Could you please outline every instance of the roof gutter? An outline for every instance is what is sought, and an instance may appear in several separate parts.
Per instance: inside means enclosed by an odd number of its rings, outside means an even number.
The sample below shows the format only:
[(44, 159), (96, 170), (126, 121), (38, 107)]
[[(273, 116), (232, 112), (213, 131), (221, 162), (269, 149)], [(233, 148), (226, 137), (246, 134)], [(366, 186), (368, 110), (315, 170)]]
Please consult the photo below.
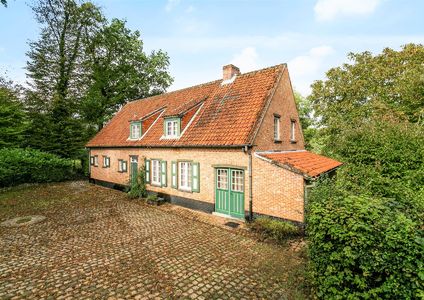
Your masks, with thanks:
[(242, 144), (238, 145), (114, 145), (92, 146), (86, 146), (87, 149), (93, 149), (122, 148), (147, 148), (145, 149), (154, 148), (204, 148), (211, 148), (230, 149), (243, 148), (251, 145), (245, 144)]

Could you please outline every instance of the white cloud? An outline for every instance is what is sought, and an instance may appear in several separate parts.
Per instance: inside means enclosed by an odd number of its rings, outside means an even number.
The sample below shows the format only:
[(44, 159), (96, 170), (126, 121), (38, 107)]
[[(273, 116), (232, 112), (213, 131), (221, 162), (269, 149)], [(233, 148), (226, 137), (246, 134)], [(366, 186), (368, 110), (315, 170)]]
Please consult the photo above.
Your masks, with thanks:
[(314, 7), (315, 16), (318, 21), (329, 21), (341, 16), (366, 15), (373, 13), (381, 1), (382, 0), (318, 0)]
[(165, 6), (165, 10), (168, 12), (169, 12), (175, 8), (180, 2), (180, 0), (168, 0)]
[(239, 67), (240, 71), (243, 73), (257, 69), (258, 65), (258, 55), (255, 48), (253, 47), (246, 47), (239, 53), (235, 55), (234, 56), (230, 63), (235, 65), (235, 66)]
[(309, 50), (308, 54), (304, 55), (298, 56), (288, 62), (288, 66), (290, 74), (292, 79), (294, 78), (296, 83), (294, 88), (298, 91), (303, 95), (307, 95), (311, 92), (310, 87), (311, 80), (320, 78), (319, 74), (322, 68), (326, 68), (325, 60), (329, 56), (335, 52), (333, 48), (329, 46), (324, 45), (324, 46), (315, 47)]

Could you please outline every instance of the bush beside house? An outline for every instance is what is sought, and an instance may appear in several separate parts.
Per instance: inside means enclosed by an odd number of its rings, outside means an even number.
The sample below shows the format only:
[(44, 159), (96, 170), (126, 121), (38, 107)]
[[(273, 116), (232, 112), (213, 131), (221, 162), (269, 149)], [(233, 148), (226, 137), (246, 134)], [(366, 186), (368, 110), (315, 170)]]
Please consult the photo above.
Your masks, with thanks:
[(47, 153), (32, 149), (9, 149), (5, 148), (0, 150), (0, 187), (11, 186), (26, 183), (34, 183), (55, 182), (67, 180), (76, 178), (77, 174), (74, 161), (73, 160), (61, 158), (53, 154)]
[(326, 182), (322, 184), (312, 194), (309, 209), (308, 225), (309, 253), (311, 261), (312, 274), (319, 298), (336, 299), (382, 298), (387, 299), (418, 299), (424, 297), (424, 251), (424, 236), (419, 224), (410, 218), (401, 211), (387, 205), (384, 199), (361, 196), (346, 195), (335, 189), (334, 184)]

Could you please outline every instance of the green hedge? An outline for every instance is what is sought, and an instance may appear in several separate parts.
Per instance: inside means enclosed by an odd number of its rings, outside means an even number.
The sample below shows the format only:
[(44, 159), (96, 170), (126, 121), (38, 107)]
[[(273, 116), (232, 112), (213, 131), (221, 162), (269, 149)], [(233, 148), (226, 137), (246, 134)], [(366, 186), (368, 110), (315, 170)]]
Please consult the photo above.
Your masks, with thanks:
[(75, 178), (76, 174), (73, 161), (68, 159), (64, 159), (52, 154), (47, 153), (32, 149), (0, 149), (0, 187), (10, 186), (25, 183), (37, 183), (62, 181)]
[(326, 299), (423, 299), (424, 295), (424, 239), (420, 224), (407, 216), (402, 211), (388, 205), (386, 199), (349, 195), (341, 191), (335, 191), (333, 186), (327, 183), (318, 187), (312, 192), (307, 220), (307, 232), (309, 243), (309, 252), (311, 263), (311, 277), (314, 281), (318, 298)]

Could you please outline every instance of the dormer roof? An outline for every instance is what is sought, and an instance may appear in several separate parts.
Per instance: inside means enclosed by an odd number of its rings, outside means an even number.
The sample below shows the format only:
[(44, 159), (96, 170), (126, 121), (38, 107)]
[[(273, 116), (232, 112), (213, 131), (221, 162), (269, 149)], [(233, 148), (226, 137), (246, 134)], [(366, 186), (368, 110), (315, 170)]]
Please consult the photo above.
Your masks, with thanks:
[[(238, 74), (232, 83), (222, 85), (222, 79), (191, 87), (155, 96), (130, 102), (123, 107), (101, 131), (87, 143), (86, 147), (124, 147), (128, 146), (165, 147), (224, 147), (243, 146), (251, 143), (257, 126), (268, 101), (281, 77), (286, 65), (282, 64), (264, 69), (243, 74)], [(185, 131), (178, 139), (170, 140), (162, 139), (165, 118), (173, 116), (181, 117), (181, 132)], [(128, 140), (128, 124), (134, 115), (141, 116), (144, 136), (138, 140)], [(150, 126), (147, 131), (144, 124), (148, 120), (150, 120)], [(150, 119), (142, 119), (150, 115)]]

